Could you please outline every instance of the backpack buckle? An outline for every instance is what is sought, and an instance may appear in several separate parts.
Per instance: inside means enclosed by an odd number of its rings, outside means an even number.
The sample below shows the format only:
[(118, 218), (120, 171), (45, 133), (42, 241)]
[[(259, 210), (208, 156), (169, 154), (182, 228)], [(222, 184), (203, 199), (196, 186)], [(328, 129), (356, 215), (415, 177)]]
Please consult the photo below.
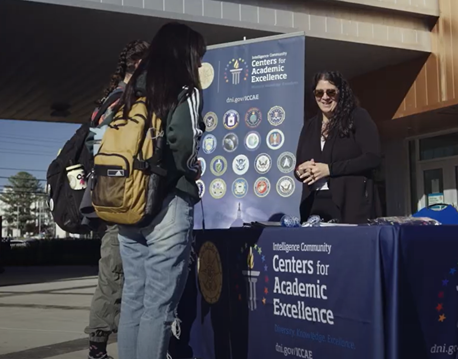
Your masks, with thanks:
[(147, 161), (135, 159), (134, 162), (134, 169), (144, 171), (149, 169), (150, 168), (150, 164)]

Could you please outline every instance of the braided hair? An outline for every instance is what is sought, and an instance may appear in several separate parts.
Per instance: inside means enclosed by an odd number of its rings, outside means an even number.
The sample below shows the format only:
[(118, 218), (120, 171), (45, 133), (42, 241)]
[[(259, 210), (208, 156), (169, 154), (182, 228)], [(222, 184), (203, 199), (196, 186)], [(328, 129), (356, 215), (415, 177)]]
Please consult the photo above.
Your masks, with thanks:
[(320, 80), (321, 81), (327, 81), (337, 87), (339, 95), (338, 102), (329, 123), (327, 130), (328, 134), (331, 135), (337, 134), (341, 137), (348, 137), (354, 129), (352, 114), (353, 110), (359, 105), (359, 101), (354, 94), (347, 80), (339, 72), (331, 71), (325, 71), (315, 74), (313, 84), (313, 90), (315, 90)]
[(133, 74), (136, 68), (136, 63), (143, 58), (149, 47), (149, 43), (145, 41), (141, 40), (136, 40), (127, 44), (122, 51), (119, 56), (118, 60), (118, 64), (116, 70), (111, 77), (109, 85), (104, 92), (103, 98), (98, 100), (96, 104), (100, 105), (108, 95), (118, 87), (120, 81), (124, 79), (127, 74)]

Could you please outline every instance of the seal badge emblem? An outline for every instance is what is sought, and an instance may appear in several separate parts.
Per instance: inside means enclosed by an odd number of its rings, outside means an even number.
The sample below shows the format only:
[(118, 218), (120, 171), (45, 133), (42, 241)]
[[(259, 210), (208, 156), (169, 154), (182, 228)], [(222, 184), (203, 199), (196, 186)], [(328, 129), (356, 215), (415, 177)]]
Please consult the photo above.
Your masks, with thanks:
[(249, 167), (249, 160), (247, 156), (242, 154), (243, 155), (237, 155), (234, 159), (232, 165), (233, 171), (238, 175), (243, 175), (248, 171)]
[(240, 120), (240, 117), (238, 112), (234, 110), (230, 110), (225, 113), (223, 118), (224, 126), (226, 129), (231, 130), (235, 129), (238, 125)]
[(250, 133), (249, 131), (245, 137), (245, 147), (250, 151), (254, 151), (258, 149), (261, 143), (261, 139), (259, 133), (255, 131), (251, 131)]
[(243, 198), (247, 194), (248, 188), (248, 182), (243, 178), (239, 178), (235, 180), (232, 185), (232, 191), (234, 196), (239, 199)]
[(216, 199), (221, 199), (226, 193), (227, 186), (224, 180), (220, 178), (217, 178), (211, 182), (209, 189), (209, 191), (212, 197)]
[(206, 132), (211, 132), (216, 128), (218, 123), (218, 119), (217, 115), (213, 112), (208, 112), (204, 117), (204, 121), (206, 128), (205, 127)]
[(284, 152), (278, 157), (277, 161), (277, 165), (279, 169), (282, 173), (288, 173), (294, 170), (294, 169), (296, 165), (296, 157), (290, 152)]
[(239, 142), (239, 140), (236, 134), (234, 133), (229, 133), (225, 135), (223, 139), (223, 148), (228, 152), (233, 152), (237, 149)]
[(199, 74), (202, 90), (204, 90), (210, 87), (213, 82), (214, 78), (214, 74), (215, 74), (213, 66), (209, 63), (208, 62), (204, 62), (199, 69)]
[(286, 117), (286, 115), (285, 111), (282, 107), (278, 106), (274, 106), (269, 110), (268, 115), (268, 120), (270, 124), (274, 126), (278, 126), (282, 124)]
[(271, 157), (267, 154), (265, 153), (261, 153), (256, 157), (255, 162), (255, 168), (257, 172), (261, 174), (265, 174), (271, 169), (272, 163)]
[(261, 111), (257, 108), (251, 108), (246, 112), (245, 117), (245, 121), (247, 126), (251, 128), (255, 128), (258, 127), (262, 120), (262, 115)]
[(198, 160), (200, 163), (201, 171), (201, 175), (202, 177), (205, 173), (206, 169), (206, 162), (204, 158), (203, 157), (199, 157)]
[(205, 192), (205, 183), (200, 179), (196, 181), (196, 184), (198, 188), (199, 192), (199, 198), (202, 198), (204, 196)]
[(294, 192), (295, 188), (295, 184), (294, 179), (288, 176), (282, 176), (278, 181), (276, 185), (276, 189), (279, 195), (283, 197), (290, 197)]
[(272, 129), (268, 134), (266, 140), (268, 147), (273, 150), (277, 150), (283, 146), (285, 139), (283, 132), (277, 129)]
[(226, 172), (227, 168), (227, 163), (226, 159), (222, 156), (217, 156), (212, 159), (212, 160), (210, 164), (210, 169), (212, 173), (216, 176), (221, 176)]
[(270, 181), (265, 177), (259, 177), (254, 184), (254, 191), (257, 196), (262, 198), (265, 197), (269, 194), (270, 190)]
[(223, 277), (222, 265), (219, 253), (217, 247), (211, 242), (207, 240), (202, 246), (199, 252), (197, 265), (198, 277), (201, 292), (203, 297), (207, 303), (212, 304), (218, 302), (222, 291)]
[(217, 144), (217, 140), (215, 136), (210, 134), (207, 134), (204, 138), (202, 142), (202, 147), (205, 154), (210, 154), (214, 152), (216, 148)]

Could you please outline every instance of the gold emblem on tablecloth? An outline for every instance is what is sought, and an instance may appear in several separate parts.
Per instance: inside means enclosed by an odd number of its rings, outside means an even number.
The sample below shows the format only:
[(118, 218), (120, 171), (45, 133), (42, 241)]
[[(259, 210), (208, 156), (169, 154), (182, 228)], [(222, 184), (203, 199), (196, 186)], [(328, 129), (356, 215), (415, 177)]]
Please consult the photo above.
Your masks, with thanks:
[(221, 295), (223, 278), (222, 266), (218, 250), (212, 242), (206, 241), (202, 246), (199, 252), (198, 265), (198, 276), (201, 292), (204, 299), (210, 304), (217, 303)]

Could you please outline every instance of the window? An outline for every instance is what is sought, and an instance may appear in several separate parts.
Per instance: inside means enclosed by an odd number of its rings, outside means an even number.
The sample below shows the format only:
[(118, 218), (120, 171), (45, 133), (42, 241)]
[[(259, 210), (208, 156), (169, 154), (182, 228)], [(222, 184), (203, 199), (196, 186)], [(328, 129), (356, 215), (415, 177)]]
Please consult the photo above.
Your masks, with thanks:
[(422, 139), (419, 140), (420, 154), (420, 159), (421, 161), (454, 156), (458, 156), (458, 132), (453, 133)]

